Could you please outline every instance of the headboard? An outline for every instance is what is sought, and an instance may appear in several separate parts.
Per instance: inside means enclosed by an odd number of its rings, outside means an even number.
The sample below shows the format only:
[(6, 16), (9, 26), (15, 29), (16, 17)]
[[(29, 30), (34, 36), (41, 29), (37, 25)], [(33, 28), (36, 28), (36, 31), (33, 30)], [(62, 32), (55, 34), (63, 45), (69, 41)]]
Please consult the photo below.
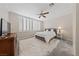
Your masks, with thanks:
[(57, 36), (57, 30), (59, 29), (55, 28), (45, 28), (45, 31), (52, 31), (53, 30)]

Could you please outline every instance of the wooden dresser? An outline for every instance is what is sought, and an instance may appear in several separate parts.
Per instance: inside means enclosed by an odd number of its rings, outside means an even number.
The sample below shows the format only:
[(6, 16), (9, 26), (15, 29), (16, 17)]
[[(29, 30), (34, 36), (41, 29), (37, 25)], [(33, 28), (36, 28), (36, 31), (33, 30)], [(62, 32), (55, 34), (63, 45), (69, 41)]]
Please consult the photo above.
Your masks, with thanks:
[(17, 41), (16, 38), (16, 34), (14, 33), (10, 33), (4, 36), (1, 36), (0, 39), (0, 56), (14, 56), (15, 55), (16, 45)]

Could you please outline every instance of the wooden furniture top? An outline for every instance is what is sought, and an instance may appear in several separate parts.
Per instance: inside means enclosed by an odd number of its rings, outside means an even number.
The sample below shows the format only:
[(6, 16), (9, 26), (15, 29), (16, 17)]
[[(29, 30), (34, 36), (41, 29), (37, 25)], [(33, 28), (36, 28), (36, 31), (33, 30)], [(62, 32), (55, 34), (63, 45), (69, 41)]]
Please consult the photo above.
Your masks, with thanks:
[(11, 37), (16, 37), (16, 34), (14, 33), (7, 33), (9, 34), (0, 36), (0, 40), (2, 39), (13, 38)]

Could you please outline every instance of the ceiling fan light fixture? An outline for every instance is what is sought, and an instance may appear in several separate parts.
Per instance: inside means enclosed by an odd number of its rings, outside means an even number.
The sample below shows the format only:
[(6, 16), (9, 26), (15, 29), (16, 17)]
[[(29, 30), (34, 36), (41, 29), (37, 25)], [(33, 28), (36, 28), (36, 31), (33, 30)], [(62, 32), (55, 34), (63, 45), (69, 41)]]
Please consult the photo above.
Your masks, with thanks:
[[(42, 17), (45, 18), (46, 18), (46, 15), (49, 14), (49, 11), (44, 11), (44, 10), (40, 12), (42, 13), (38, 14), (40, 19)], [(54, 4), (55, 3), (50, 3), (49, 5), (51, 8)]]
[(49, 5), (51, 8), (54, 4), (55, 3), (50, 3)]

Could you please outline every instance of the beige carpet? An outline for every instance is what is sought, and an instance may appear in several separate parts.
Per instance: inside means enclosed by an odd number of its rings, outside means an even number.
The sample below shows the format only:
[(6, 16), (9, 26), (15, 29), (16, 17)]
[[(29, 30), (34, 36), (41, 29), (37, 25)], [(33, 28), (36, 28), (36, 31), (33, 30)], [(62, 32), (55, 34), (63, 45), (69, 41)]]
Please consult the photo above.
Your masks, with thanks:
[(47, 43), (42, 42), (44, 41), (39, 40), (34, 37), (32, 38), (21, 40), (19, 42), (19, 55), (22, 56), (43, 56), (47, 55), (53, 51), (57, 46), (60, 41), (56, 39), (54, 39), (49, 43), (51, 44)]
[(74, 55), (73, 52), (73, 47), (71, 43), (70, 45), (70, 42), (65, 41), (61, 40), (60, 41), (55, 49), (49, 54), (47, 55), (52, 56), (73, 56)]

